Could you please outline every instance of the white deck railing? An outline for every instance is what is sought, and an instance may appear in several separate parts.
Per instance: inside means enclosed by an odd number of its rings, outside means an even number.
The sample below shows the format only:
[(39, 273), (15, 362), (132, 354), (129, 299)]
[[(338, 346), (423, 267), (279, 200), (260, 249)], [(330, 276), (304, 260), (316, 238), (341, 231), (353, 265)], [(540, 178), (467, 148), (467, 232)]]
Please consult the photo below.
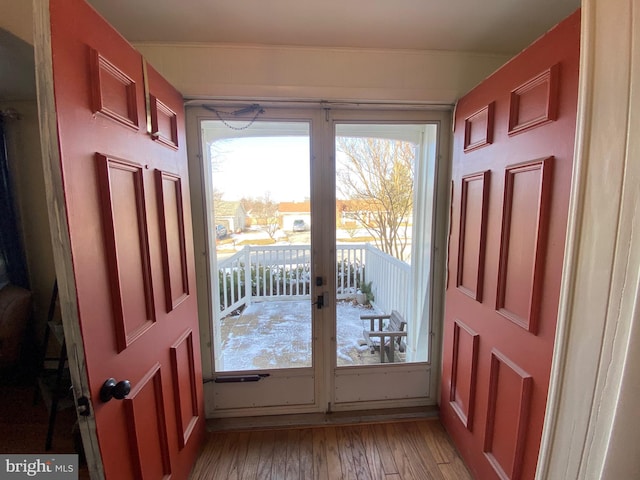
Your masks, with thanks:
[[(220, 291), (220, 304), (219, 319), (244, 305), (256, 300), (278, 300), (310, 298), (311, 278), (311, 250), (309, 244), (308, 245), (247, 246), (232, 256), (218, 262), (218, 275)], [(411, 270), (411, 266), (391, 256), (368, 244), (337, 245), (336, 294), (338, 299), (354, 298), (361, 283), (371, 281), (375, 305), (383, 311), (397, 310), (406, 314), (408, 310), (408, 298)]]

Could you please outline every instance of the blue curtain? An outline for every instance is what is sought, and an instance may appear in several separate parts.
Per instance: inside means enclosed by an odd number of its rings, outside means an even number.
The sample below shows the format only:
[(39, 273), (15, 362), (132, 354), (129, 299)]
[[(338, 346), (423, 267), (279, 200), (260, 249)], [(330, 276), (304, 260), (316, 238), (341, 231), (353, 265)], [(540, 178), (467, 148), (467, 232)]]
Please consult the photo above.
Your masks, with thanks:
[(6, 271), (10, 282), (14, 284), (25, 288), (29, 288), (29, 284), (24, 253), (18, 229), (17, 217), (15, 211), (14, 202), (9, 174), (7, 150), (6, 146), (4, 122), (2, 115), (0, 115), (0, 255), (4, 261)]

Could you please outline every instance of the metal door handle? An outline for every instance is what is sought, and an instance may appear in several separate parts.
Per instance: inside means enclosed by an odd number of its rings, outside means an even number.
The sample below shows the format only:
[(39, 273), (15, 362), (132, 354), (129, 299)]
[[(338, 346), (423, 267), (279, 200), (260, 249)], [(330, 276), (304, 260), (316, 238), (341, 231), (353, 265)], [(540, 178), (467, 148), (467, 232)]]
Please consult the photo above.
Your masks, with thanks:
[(320, 309), (324, 307), (324, 294), (322, 294), (317, 296), (317, 301), (312, 303), (314, 304), (312, 305), (316, 305), (317, 309)]
[(114, 398), (120, 400), (124, 399), (130, 392), (131, 388), (130, 382), (127, 380), (123, 380), (116, 383), (116, 380), (113, 378), (108, 378), (104, 383), (100, 391), (100, 398), (102, 402), (107, 402)]

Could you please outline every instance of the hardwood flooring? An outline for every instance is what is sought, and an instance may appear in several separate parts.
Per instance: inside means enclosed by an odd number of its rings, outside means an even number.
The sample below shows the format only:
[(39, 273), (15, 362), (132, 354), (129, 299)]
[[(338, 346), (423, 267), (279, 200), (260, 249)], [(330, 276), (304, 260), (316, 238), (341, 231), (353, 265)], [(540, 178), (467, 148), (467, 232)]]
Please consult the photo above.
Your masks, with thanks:
[(369, 424), (320, 426), (316, 427), (243, 431), (213, 432), (209, 433), (201, 454), (192, 471), (191, 480), (218, 479), (230, 480), (234, 479), (281, 480), (297, 479), (356, 480), (409, 480), (413, 479), (468, 480), (472, 478), (437, 418)]

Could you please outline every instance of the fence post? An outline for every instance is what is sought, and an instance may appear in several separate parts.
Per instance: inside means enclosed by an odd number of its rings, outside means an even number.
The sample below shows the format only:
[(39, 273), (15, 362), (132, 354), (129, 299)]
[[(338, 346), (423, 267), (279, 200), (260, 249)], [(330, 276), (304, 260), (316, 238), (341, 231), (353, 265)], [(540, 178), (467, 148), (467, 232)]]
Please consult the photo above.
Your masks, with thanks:
[(244, 250), (244, 264), (245, 274), (244, 276), (245, 280), (245, 284), (244, 297), (246, 305), (250, 305), (252, 302), (252, 280), (253, 282), (251, 271), (251, 245), (245, 245)]

